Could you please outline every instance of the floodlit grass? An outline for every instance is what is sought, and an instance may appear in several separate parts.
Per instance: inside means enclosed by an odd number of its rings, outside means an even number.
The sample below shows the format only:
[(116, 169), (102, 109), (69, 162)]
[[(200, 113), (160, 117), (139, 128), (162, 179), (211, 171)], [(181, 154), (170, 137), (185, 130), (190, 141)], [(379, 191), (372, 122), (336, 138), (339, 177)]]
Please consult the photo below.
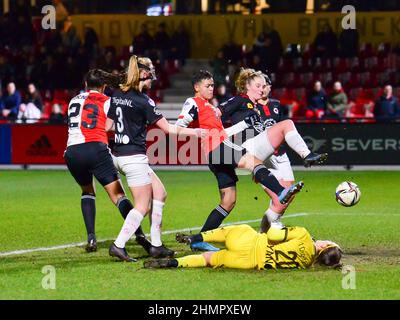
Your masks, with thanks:
[[(345, 251), (344, 264), (354, 266), (356, 273), (356, 289), (342, 289), (343, 275), (340, 271), (324, 269), (264, 271), (246, 270), (209, 269), (146, 270), (141, 267), (146, 258), (143, 249), (131, 242), (127, 248), (132, 256), (142, 257), (138, 263), (121, 263), (108, 256), (109, 240), (100, 243), (98, 252), (89, 255), (80, 247), (0, 257), (0, 299), (400, 299), (400, 243), (399, 239), (400, 213), (399, 187), (400, 181), (400, 172), (303, 172), (296, 172), (296, 178), (304, 180), (306, 186), (287, 211), (285, 221), (287, 225), (305, 226), (315, 238), (330, 239), (340, 244)], [(80, 208), (80, 189), (68, 173), (63, 171), (0, 171), (0, 252), (53, 246), (86, 241), (86, 235)], [(163, 230), (170, 230), (201, 226), (211, 210), (218, 202), (219, 195), (213, 175), (208, 172), (158, 172), (168, 191), (168, 197), (164, 215)], [(227, 219), (227, 223), (261, 218), (269, 202), (261, 188), (253, 183), (249, 176), (241, 176), (238, 188), (237, 206)], [(102, 188), (97, 185), (97, 214), (96, 231), (98, 239), (112, 239), (116, 237), (122, 224), (122, 219)], [(362, 195), (359, 205), (349, 208), (342, 207), (334, 201), (334, 192), (337, 185), (344, 180), (355, 181), (360, 187)], [(47, 265), (55, 266), (56, 275), (56, 290), (46, 290), (42, 289), (42, 268)], [(175, 243), (173, 234), (164, 236), (164, 242), (182, 255), (190, 253), (186, 246)], [(146, 219), (143, 230), (148, 231), (149, 227)], [(289, 216), (296, 213), (308, 213), (301, 216)], [(251, 223), (253, 227), (258, 228), (258, 223)]]

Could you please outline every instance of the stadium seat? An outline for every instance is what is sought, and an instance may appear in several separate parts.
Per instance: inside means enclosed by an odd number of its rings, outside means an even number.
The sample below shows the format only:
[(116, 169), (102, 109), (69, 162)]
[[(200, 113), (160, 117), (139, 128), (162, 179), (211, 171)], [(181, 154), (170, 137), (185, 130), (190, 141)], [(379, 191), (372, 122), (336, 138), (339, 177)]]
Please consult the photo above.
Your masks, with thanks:
[(362, 43), (360, 47), (359, 54), (360, 57), (365, 58), (370, 57), (374, 55), (374, 51), (373, 46), (371, 43)]
[(348, 71), (348, 60), (344, 58), (337, 57), (333, 59), (332, 65), (334, 70), (338, 73), (343, 73)]

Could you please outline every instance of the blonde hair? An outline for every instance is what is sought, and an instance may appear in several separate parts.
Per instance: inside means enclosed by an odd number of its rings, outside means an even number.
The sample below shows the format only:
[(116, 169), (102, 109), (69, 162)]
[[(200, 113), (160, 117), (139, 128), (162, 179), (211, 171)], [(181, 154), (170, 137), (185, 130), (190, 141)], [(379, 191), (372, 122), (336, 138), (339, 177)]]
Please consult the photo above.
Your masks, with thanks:
[(247, 92), (247, 90), (246, 85), (250, 83), (250, 81), (256, 78), (257, 77), (263, 77), (263, 73), (261, 71), (257, 71), (253, 69), (249, 68), (244, 69), (242, 67), (237, 78), (235, 82), (236, 90), (237, 88), (238, 93), (242, 94)]
[(120, 89), (124, 92), (126, 92), (130, 90), (140, 91), (139, 85), (140, 81), (140, 73), (139, 64), (144, 65), (150, 67), (152, 66), (152, 60), (146, 57), (139, 57), (139, 58), (135, 55), (133, 55), (130, 59), (125, 78), (124, 83), (120, 84)]

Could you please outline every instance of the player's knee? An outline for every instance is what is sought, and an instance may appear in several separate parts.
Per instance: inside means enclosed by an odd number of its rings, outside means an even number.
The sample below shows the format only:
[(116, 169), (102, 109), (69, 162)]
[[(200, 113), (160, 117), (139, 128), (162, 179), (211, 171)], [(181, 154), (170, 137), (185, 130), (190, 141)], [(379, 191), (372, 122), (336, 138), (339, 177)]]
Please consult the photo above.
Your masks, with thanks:
[(83, 191), (81, 195), (83, 197), (87, 196), (91, 197), (95, 197), (96, 195), (94, 191), (93, 192), (89, 192)]
[(154, 195), (154, 199), (155, 199), (161, 202), (165, 203), (167, 198), (167, 194), (168, 195), (165, 189), (158, 193), (160, 194)]
[(202, 254), (206, 262), (207, 266), (212, 266), (211, 259), (212, 261), (212, 255), (215, 253), (213, 252), (205, 252)]
[(284, 125), (286, 129), (293, 130), (291, 129), (295, 128), (295, 124), (294, 123), (291, 119), (287, 119), (281, 122), (284, 124)]
[(228, 212), (232, 211), (236, 204), (236, 198), (225, 198), (221, 200), (220, 205), (222, 207)]

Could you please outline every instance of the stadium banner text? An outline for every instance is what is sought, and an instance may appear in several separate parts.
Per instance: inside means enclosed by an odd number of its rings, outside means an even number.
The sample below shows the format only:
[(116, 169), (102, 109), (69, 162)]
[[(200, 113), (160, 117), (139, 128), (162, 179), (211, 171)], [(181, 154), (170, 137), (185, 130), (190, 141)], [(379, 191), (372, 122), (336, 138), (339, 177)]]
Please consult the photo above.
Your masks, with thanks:
[[(313, 42), (316, 35), (327, 22), (338, 35), (342, 30), (342, 20), (346, 14), (336, 13), (319, 13), (314, 15), (302, 14), (274, 14), (252, 15), (213, 15), (209, 16), (193, 15), (151, 17), (143, 15), (76, 15), (72, 16), (73, 23), (82, 39), (86, 28), (91, 26), (97, 33), (102, 46), (113, 46), (118, 49), (131, 45), (134, 37), (139, 34), (141, 24), (146, 23), (148, 27), (150, 34), (154, 35), (160, 22), (164, 22), (167, 26), (167, 32), (172, 33), (179, 25), (183, 25), (190, 34), (191, 44), (191, 58), (211, 58), (231, 37), (238, 44), (252, 45), (255, 39), (261, 31), (277, 30), (281, 36), (284, 46), (290, 43), (298, 43), (302, 45)], [(360, 35), (360, 43), (366, 42), (376, 44), (383, 42), (395, 42), (400, 36), (400, 12), (361, 12), (356, 14), (356, 27)]]
[[(310, 123), (304, 124), (298, 123), (296, 126), (311, 150), (318, 152), (329, 152), (328, 165), (400, 165), (400, 124), (396, 123), (332, 124), (314, 124)], [(63, 156), (67, 140), (67, 127), (63, 125), (28, 124), (26, 125), (0, 125), (0, 160), (2, 164), (65, 164)], [(194, 137), (180, 136), (172, 136), (166, 137), (162, 130), (152, 127), (147, 134), (148, 155), (150, 163), (154, 165), (195, 165), (208, 163), (204, 154), (198, 139)], [(288, 151), (291, 162), (295, 165), (302, 164), (300, 158), (290, 150)], [(227, 156), (236, 158), (237, 154), (224, 154), (225, 161), (229, 161)], [(235, 137), (234, 142), (240, 146), (241, 138)]]

